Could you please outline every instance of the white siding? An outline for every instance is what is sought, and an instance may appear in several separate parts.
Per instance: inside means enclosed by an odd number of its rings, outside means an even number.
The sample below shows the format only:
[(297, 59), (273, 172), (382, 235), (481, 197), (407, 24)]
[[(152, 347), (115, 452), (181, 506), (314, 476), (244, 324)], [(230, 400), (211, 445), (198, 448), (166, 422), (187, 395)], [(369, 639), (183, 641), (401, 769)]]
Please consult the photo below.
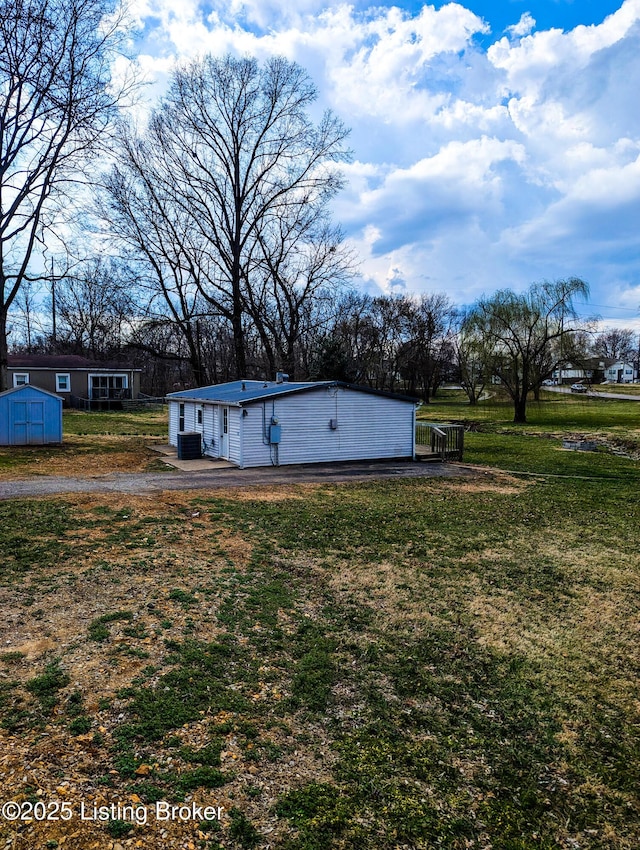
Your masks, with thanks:
[[(177, 446), (177, 435), (179, 427), (179, 407), (180, 403), (176, 401), (169, 401), (169, 445)], [(191, 402), (185, 402), (185, 416), (184, 431), (196, 431), (196, 410), (199, 405)]]
[(242, 416), (242, 409), (235, 407), (229, 407), (228, 420), (228, 425), (229, 461), (242, 467), (242, 463), (243, 445), (241, 448), (241, 428), (243, 427)]
[(177, 444), (178, 419), (179, 413), (179, 402), (169, 401), (168, 408), (168, 417), (169, 423), (168, 428), (169, 434), (168, 441), (169, 445), (176, 446)]
[[(248, 415), (242, 419), (243, 440), (242, 451), (242, 467), (271, 465), (275, 459), (275, 450), (264, 433), (263, 420), (268, 429), (272, 415), (277, 418), (281, 427), (281, 442), (277, 448), (279, 465), (302, 463), (402, 457), (412, 457), (414, 445), (414, 407), (411, 403), (336, 387), (328, 389), (323, 388), (248, 406)], [(331, 430), (329, 420), (337, 420), (337, 429)], [(230, 454), (230, 459), (238, 463), (236, 456)]]
[(203, 443), (204, 441), (203, 453), (208, 456), (219, 457), (219, 438), (216, 432), (216, 417), (215, 412), (216, 406), (212, 404), (203, 404)]

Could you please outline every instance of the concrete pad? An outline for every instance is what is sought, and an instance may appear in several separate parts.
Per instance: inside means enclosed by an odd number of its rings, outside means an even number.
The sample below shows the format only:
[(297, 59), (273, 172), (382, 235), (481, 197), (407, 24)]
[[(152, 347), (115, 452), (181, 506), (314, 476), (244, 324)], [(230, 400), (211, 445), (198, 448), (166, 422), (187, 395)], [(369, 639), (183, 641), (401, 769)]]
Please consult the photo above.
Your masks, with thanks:
[(203, 457), (203, 458), (188, 460), (178, 460), (176, 455), (172, 457), (163, 457), (159, 459), (166, 464), (183, 471), (210, 471), (218, 469), (231, 469), (236, 468), (230, 461)]
[(236, 468), (233, 464), (226, 460), (222, 459), (205, 457), (189, 460), (178, 460), (175, 446), (165, 445), (153, 444), (146, 447), (165, 456), (159, 459), (168, 465), (183, 471), (209, 471), (217, 469), (231, 469)]

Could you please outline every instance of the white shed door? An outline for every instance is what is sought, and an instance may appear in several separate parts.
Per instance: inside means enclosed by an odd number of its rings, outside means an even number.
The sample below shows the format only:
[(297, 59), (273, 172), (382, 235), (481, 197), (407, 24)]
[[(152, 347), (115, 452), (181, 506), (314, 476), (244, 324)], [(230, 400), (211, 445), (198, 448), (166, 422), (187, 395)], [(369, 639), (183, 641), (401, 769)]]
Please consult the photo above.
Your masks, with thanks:
[(222, 415), (220, 423), (220, 457), (226, 459), (229, 457), (229, 440), (228, 436), (229, 426), (229, 407), (222, 407)]

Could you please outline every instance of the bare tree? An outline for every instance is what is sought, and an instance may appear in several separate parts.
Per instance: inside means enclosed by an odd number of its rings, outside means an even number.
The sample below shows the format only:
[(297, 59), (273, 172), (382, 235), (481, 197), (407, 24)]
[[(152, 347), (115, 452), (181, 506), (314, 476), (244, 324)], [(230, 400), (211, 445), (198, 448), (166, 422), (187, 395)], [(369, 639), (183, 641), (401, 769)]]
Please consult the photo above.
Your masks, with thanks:
[(434, 396), (443, 379), (447, 365), (451, 364), (454, 358), (453, 347), (453, 335), (456, 312), (450, 299), (442, 293), (421, 295), (416, 301), (406, 298), (407, 328), (407, 341), (404, 345), (401, 359), (402, 373), (408, 380), (408, 389), (411, 394), (420, 393), (426, 403)]
[[(174, 202), (173, 191), (167, 187), (162, 169), (157, 169), (164, 153), (151, 134), (141, 140), (130, 126), (121, 124), (117, 151), (119, 163), (106, 177), (98, 201), (99, 212), (108, 225), (117, 245), (137, 268), (141, 294), (145, 301), (139, 305), (143, 324), (137, 329), (134, 342), (150, 354), (188, 360), (191, 371), (190, 381), (201, 386), (210, 380), (210, 372), (201, 342), (201, 329), (210, 312), (229, 320), (232, 312), (223, 292), (206, 302), (202, 295), (210, 265), (209, 254), (193, 224), (190, 213)], [(163, 342), (155, 348), (155, 340), (163, 341), (167, 334), (162, 330), (168, 324), (174, 325), (180, 343), (167, 349)], [(176, 343), (176, 335), (169, 333), (169, 337)]]
[(637, 351), (636, 339), (637, 335), (632, 329), (624, 328), (620, 329), (614, 328), (609, 328), (596, 336), (593, 345), (593, 350), (594, 354), (606, 358), (630, 362), (636, 357)]
[(93, 260), (77, 266), (72, 273), (65, 277), (56, 288), (56, 308), (58, 319), (57, 344), (68, 351), (97, 359), (108, 359), (117, 355), (125, 345), (135, 310), (135, 293), (130, 270), (114, 261)]
[[(19, 327), (21, 341), (27, 353), (32, 353), (37, 338), (39, 342), (43, 339), (44, 332), (40, 320), (42, 311), (38, 309), (40, 292), (36, 282), (31, 280), (25, 280), (13, 302), (11, 314), (14, 324), (14, 331)], [(17, 342), (12, 334), (12, 346), (15, 350)]]
[(252, 285), (246, 287), (247, 308), (260, 336), (267, 359), (269, 375), (273, 375), (277, 369), (282, 369), (294, 379), (297, 369), (297, 350), (301, 341), (325, 322), (327, 317), (326, 302), (335, 303), (338, 291), (355, 276), (355, 263), (353, 254), (342, 246), (342, 235), (339, 229), (328, 224), (323, 205), (316, 207), (303, 203), (291, 208), (288, 216), (274, 216), (258, 234), (259, 251), (257, 264), (252, 276)]
[(493, 360), (492, 342), (490, 338), (483, 335), (475, 323), (473, 316), (463, 315), (459, 319), (459, 327), (452, 340), (454, 356), (454, 360), (460, 383), (468, 398), (471, 406), (476, 406), (482, 395), (486, 385), (491, 378), (491, 371)]
[[(122, 184), (144, 185), (143, 194), (180, 236), (181, 256), (176, 266), (186, 270), (214, 314), (225, 316), (231, 324), (234, 340), (236, 377), (246, 376), (245, 322), (247, 314), (261, 305), (265, 255), (278, 264), (278, 247), (265, 251), (260, 239), (277, 238), (276, 219), (292, 222), (291, 211), (306, 203), (311, 208), (322, 208), (343, 184), (336, 164), (348, 158), (344, 143), (348, 132), (337, 118), (328, 112), (314, 125), (308, 113), (318, 94), (303, 68), (282, 58), (269, 59), (262, 67), (255, 59), (215, 58), (208, 56), (176, 71), (167, 96), (154, 114), (140, 144), (133, 141), (130, 132), (124, 143), (125, 155), (114, 178)], [(135, 209), (119, 206), (118, 215), (136, 215)], [(114, 180), (107, 187), (113, 199)], [(277, 293), (285, 295), (280, 282)]]
[(47, 236), (56, 203), (78, 176), (78, 170), (95, 148), (112, 118), (120, 95), (111, 88), (110, 62), (120, 42), (121, 19), (108, 4), (108, 0), (0, 0), (0, 390), (7, 386), (7, 313), (25, 280), (39, 277), (38, 242)]

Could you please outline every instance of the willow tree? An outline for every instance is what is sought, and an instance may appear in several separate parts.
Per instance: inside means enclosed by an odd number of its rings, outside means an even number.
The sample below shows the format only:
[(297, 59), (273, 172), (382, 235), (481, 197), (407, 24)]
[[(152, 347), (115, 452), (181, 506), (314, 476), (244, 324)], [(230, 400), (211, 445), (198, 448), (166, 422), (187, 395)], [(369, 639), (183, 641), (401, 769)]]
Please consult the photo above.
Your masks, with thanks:
[(519, 294), (507, 289), (499, 291), (477, 303), (467, 318), (468, 327), (482, 338), (484, 348), (490, 359), (489, 368), (492, 375), (499, 380), (513, 402), (515, 423), (526, 423), (526, 410), (528, 395), (564, 361), (571, 340), (578, 330), (576, 300), (588, 298), (588, 285), (578, 277), (565, 280), (532, 284), (526, 292)]
[(38, 279), (42, 273), (41, 250), (53, 228), (56, 208), (64, 198), (65, 205), (74, 184), (81, 179), (82, 166), (104, 138), (105, 132), (115, 113), (123, 89), (111, 86), (111, 63), (120, 46), (122, 17), (108, 0), (0, 0), (0, 391), (7, 387), (7, 313), (25, 281)]

